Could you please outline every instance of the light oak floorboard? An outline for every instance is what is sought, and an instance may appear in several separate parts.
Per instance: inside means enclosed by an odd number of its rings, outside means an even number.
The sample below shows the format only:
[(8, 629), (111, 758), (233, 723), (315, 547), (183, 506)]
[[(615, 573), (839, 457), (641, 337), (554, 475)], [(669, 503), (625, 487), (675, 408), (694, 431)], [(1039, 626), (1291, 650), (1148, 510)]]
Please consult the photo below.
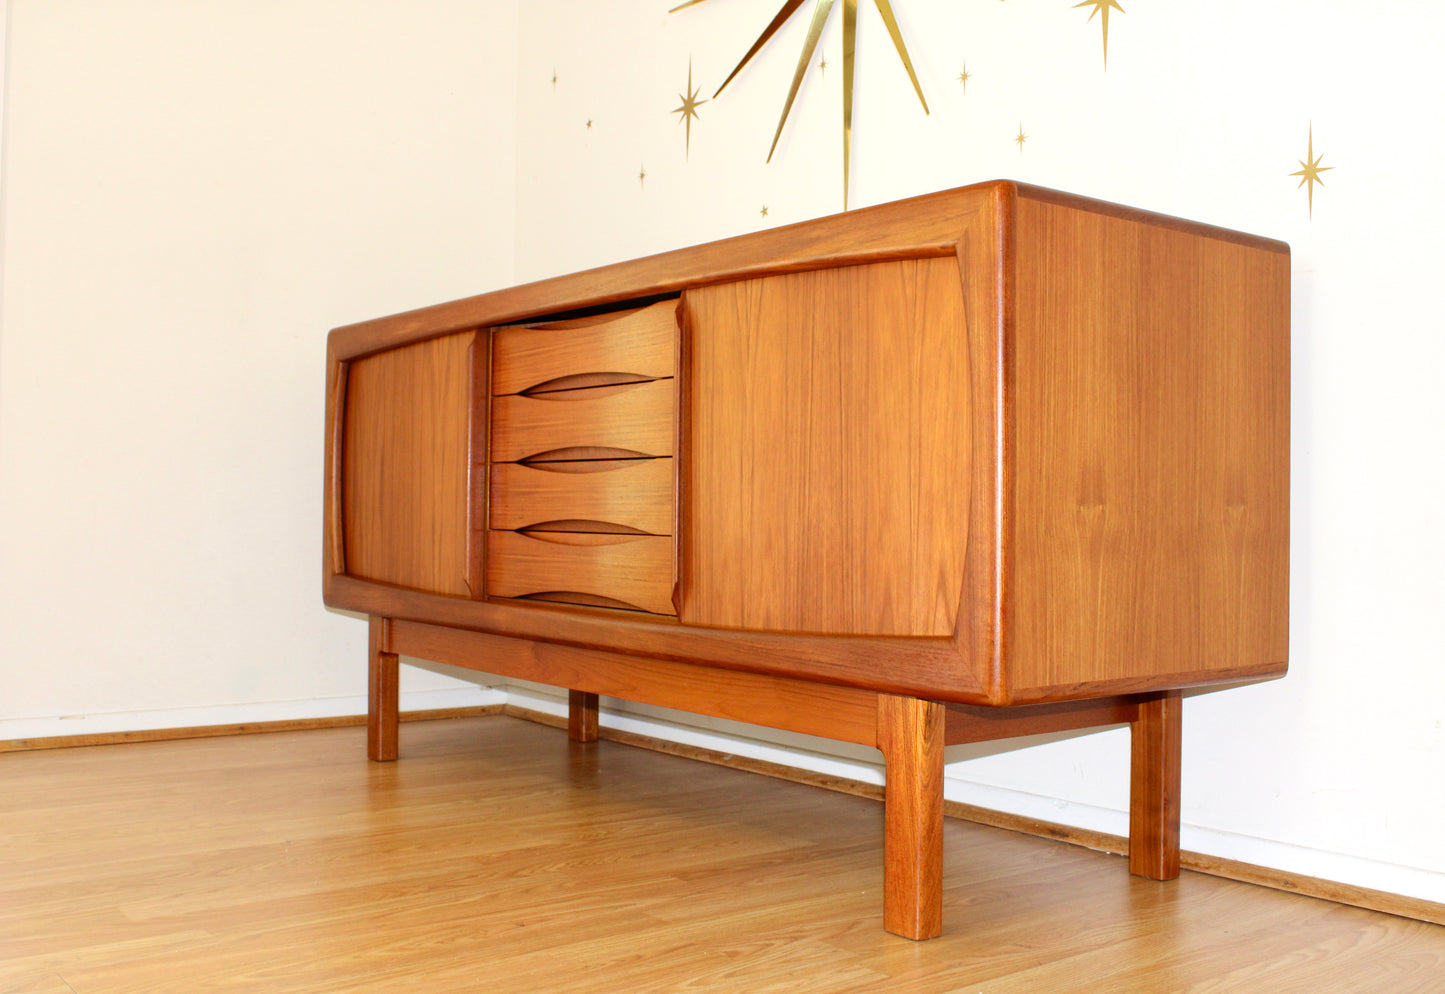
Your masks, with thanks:
[(206, 992), (538, 991), (960, 992), (1424, 992), (1445, 990), (1445, 928), (1185, 871), (1178, 881), (1161, 883), (1129, 876), (1122, 858), (952, 819), (945, 826), (944, 936), (918, 944), (881, 931), (882, 806), (873, 801), (612, 743), (569, 743), (565, 731), (500, 716), (407, 724), (396, 764), (366, 761), (364, 728), (350, 728), (0, 754), (0, 991), (9, 994), (202, 994)]

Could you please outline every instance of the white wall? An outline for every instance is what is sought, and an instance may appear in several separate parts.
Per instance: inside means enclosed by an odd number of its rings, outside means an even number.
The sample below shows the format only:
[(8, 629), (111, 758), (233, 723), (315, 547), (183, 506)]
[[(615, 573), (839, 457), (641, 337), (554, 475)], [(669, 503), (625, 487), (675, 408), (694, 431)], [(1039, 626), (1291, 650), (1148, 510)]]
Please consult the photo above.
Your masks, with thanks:
[[(516, 0), (228, 0), (11, 0), (8, 48), (0, 384), (0, 738), (356, 712), (364, 708), (365, 624), (323, 609), (320, 598), (321, 470), (325, 333), (332, 326), (507, 284), (513, 279)], [(409, 668), (406, 689), (415, 705), (475, 702), (479, 688)]]
[[(996, 177), (1009, 177), (1286, 239), (1294, 248), (1294, 396), (1292, 674), (1284, 681), (1193, 698), (1186, 704), (1185, 847), (1400, 893), (1445, 901), (1445, 853), (1437, 834), (1445, 818), (1445, 631), (1445, 519), (1441, 515), (1444, 344), (1438, 301), (1443, 190), (1433, 171), (1445, 144), (1438, 127), (1445, 103), (1435, 75), (1445, 18), (1437, 4), (1403, 3), (1361, 14), (1357, 5), (1306, 1), (1125, 4), (1111, 16), (1107, 71), (1099, 20), (1070, 4), (916, 2), (895, 5), (932, 111), (924, 116), (871, 4), (860, 4), (852, 200), (855, 207)], [(841, 208), (841, 27), (837, 10), (822, 43), (828, 70), (810, 69), (773, 163), (763, 163), (806, 30), (807, 7), (693, 124), (689, 157), (676, 114), (689, 69), (707, 99), (777, 10), (772, 0), (699, 5), (672, 15), (652, 0), (600, 6), (541, 0), (524, 5), (520, 27), (517, 275), (520, 281), (833, 212)], [(998, 746), (950, 752), (949, 797), (1124, 834), (1128, 734), (1118, 730), (1025, 749)], [(832, 769), (870, 755), (674, 715), (671, 735), (716, 743), (719, 730), (813, 750), (789, 755), (768, 744), (730, 743), (725, 747)], [(1324, 184), (1315, 186), (1313, 218), (1297, 176), (1311, 130)], [(657, 712), (632, 707), (610, 720), (632, 727)]]

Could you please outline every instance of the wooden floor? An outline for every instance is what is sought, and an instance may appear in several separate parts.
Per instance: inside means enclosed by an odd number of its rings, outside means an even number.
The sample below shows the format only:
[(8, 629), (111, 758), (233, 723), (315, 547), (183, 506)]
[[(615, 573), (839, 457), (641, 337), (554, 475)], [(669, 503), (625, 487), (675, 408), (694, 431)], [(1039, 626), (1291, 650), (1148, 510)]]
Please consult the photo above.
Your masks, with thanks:
[(882, 806), (876, 802), (611, 743), (576, 745), (557, 730), (501, 716), (404, 725), (400, 763), (372, 764), (364, 756), (364, 728), (345, 728), (0, 755), (0, 991), (9, 994), (444, 992), (1029, 992), (1445, 992), (1445, 928), (1191, 873), (1165, 884), (1129, 877), (1121, 858), (950, 819), (946, 827), (945, 936), (920, 944), (880, 930)]

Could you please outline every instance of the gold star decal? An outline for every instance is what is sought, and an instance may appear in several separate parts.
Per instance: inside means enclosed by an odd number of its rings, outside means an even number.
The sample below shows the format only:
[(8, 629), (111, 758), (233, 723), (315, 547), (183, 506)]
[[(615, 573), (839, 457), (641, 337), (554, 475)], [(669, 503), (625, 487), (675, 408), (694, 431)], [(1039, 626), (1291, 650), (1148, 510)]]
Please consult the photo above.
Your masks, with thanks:
[(593, 119), (588, 119), (585, 125), (588, 130), (591, 130), (593, 126)]
[(1109, 23), (1109, 14), (1111, 9), (1126, 13), (1116, 0), (1084, 0), (1073, 5), (1075, 8), (1084, 7), (1092, 7), (1088, 20), (1091, 22), (1096, 14), (1100, 13), (1103, 39), (1103, 53), (1105, 66), (1107, 69), (1107, 54)]
[(558, 76), (555, 68), (551, 80), (552, 85), (555, 93), (558, 80)]
[(828, 64), (825, 57), (823, 57), (818, 64), (818, 68), (820, 71), (820, 75), (824, 75)]
[(1020, 153), (1021, 153), (1028, 136), (1024, 133), (1020, 122), (1017, 136), (1013, 140), (1018, 144)]
[[(857, 30), (858, 0), (842, 0), (843, 14), (843, 119), (842, 123), (844, 210), (847, 206), (850, 170), (854, 68)], [(836, 0), (817, 0), (811, 21), (768, 155), (770, 161), (823, 30)], [(928, 107), (894, 13), (892, 0), (873, 0), (925, 112)], [(806, 0), (784, 0), (781, 8), (716, 92), (714, 99), (762, 48), (803, 5)], [(702, 0), (688, 0), (669, 11), (674, 12), (697, 4)]]
[(1330, 170), (1335, 167), (1323, 167), (1318, 164), (1322, 161), (1322, 156), (1316, 157), (1313, 152), (1312, 137), (1312, 123), (1309, 132), (1307, 160), (1299, 160), (1302, 169), (1288, 175), (1302, 177), (1297, 187), (1308, 184), (1308, 192), (1309, 212), (1312, 220), (1312, 201), (1313, 187), (1316, 182), (1324, 185), (1319, 173)]
[(640, 170), (637, 178), (638, 178), (640, 187), (644, 186), (646, 175), (644, 167), (640, 166)]
[(971, 74), (967, 71), (965, 62), (962, 70), (956, 78), (961, 83), (964, 90), (966, 93), (966, 85), (971, 76)]
[(768, 215), (768, 208), (766, 205), (763, 205), (760, 212), (760, 216), (766, 218)]
[(691, 63), (689, 63), (689, 72), (686, 95), (678, 94), (683, 103), (672, 112), (676, 114), (681, 114), (680, 123), (685, 123), (687, 132), (686, 141), (686, 154), (690, 157), (690, 130), (691, 120), (698, 118), (697, 108), (709, 101), (705, 100), (699, 101), (696, 98), (699, 91), (693, 88), (692, 83)]

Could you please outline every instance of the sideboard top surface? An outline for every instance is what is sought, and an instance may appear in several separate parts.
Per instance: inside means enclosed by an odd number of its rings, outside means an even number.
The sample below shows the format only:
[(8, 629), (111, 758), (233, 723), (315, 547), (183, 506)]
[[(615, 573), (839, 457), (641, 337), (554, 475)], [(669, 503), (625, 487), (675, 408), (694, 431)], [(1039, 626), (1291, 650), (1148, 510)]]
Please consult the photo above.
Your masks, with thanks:
[(786, 272), (889, 259), (954, 254), (964, 231), (986, 214), (993, 228), (992, 235), (1002, 247), (1015, 238), (1016, 203), (1024, 199), (1064, 205), (1076, 210), (1123, 218), (1133, 223), (1186, 232), (1196, 237), (1222, 240), (1288, 256), (1289, 246), (1282, 241), (1008, 180), (994, 180), (625, 261), (339, 327), (332, 332), (329, 345), (334, 358), (348, 359), (412, 341), (475, 327), (500, 325), (554, 314), (676, 293), (686, 287)]

